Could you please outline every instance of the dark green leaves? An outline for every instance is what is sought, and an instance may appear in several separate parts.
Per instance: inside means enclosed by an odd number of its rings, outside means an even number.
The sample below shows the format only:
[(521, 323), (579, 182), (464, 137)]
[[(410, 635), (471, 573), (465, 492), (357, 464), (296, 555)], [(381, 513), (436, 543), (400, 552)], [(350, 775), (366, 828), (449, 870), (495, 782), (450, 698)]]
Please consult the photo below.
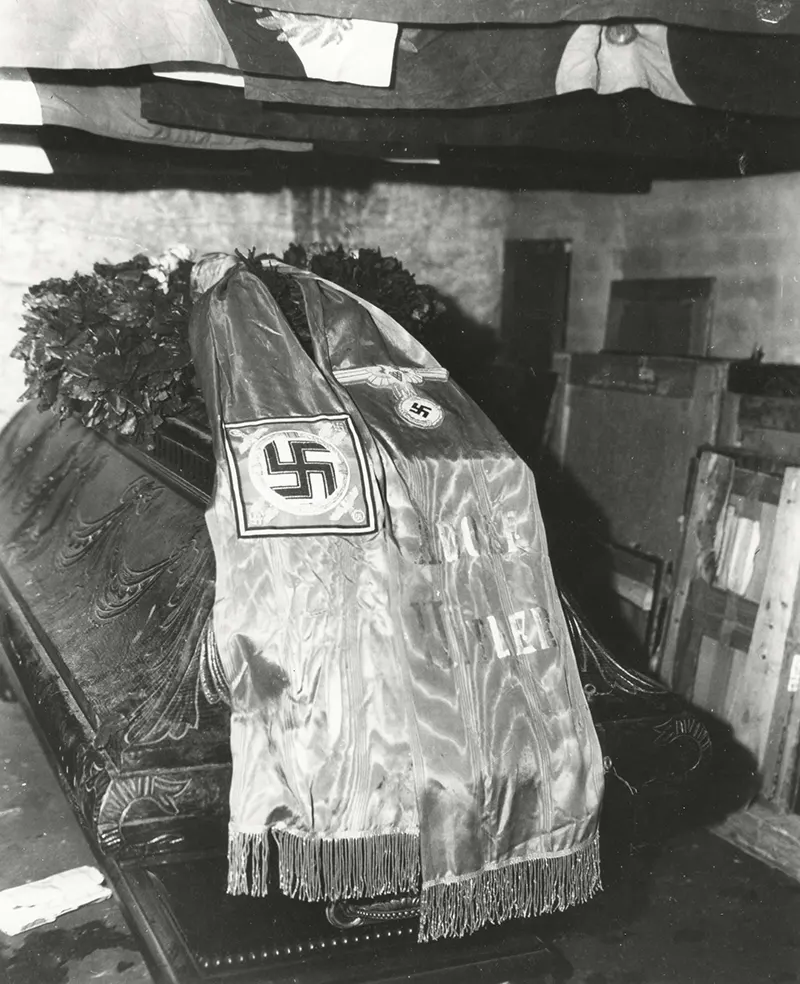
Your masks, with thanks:
[[(32, 286), (25, 297), (23, 336), (11, 354), (25, 362), (26, 388), (23, 399), (37, 401), (40, 409), (50, 409), (61, 417), (76, 415), (85, 425), (119, 433), (151, 448), (155, 431), (167, 417), (188, 413), (197, 424), (206, 418), (196, 383), (188, 341), (191, 261), (182, 258), (189, 252), (173, 253), (166, 265), (154, 271), (152, 259), (140, 254), (120, 264), (95, 263), (93, 274), (76, 274), (69, 280), (54, 278)], [(445, 309), (434, 288), (418, 284), (397, 259), (382, 256), (379, 250), (346, 251), (341, 247), (291, 245), (282, 258), (286, 264), (306, 269), (345, 288), (380, 307), (416, 336)], [(310, 337), (301, 290), (292, 275), (262, 264), (263, 257), (251, 249), (247, 255), (238, 254), (242, 264), (265, 283), (301, 342), (310, 350)]]
[(178, 413), (197, 397), (188, 339), (190, 261), (181, 261), (163, 283), (148, 273), (153, 263), (148, 257), (140, 255), (120, 264), (96, 264), (92, 275), (77, 274), (70, 280), (52, 279), (33, 286), (26, 295), (23, 336), (11, 355), (24, 360), (27, 386), (23, 399), (37, 399), (40, 409), (51, 409), (60, 416), (76, 415), (88, 426), (115, 431), (152, 447), (154, 431), (168, 415)]

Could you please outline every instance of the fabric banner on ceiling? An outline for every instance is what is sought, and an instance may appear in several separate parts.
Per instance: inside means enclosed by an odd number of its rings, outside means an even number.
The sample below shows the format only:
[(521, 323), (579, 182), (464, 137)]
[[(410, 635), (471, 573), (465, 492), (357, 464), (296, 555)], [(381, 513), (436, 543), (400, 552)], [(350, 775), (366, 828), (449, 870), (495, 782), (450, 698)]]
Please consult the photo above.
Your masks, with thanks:
[(564, 152), (606, 153), (619, 156), (628, 154), (692, 160), (705, 153), (710, 159), (723, 154), (734, 127), (725, 115), (655, 99), (651, 94), (638, 89), (626, 96), (624, 103), (588, 92), (579, 92), (518, 106), (463, 114), (442, 112), (385, 113), (276, 108), (244, 98), (241, 91), (210, 85), (158, 82), (142, 86), (142, 116), (162, 124), (220, 131), (273, 139), (307, 140), (345, 144), (400, 144), (412, 147), (554, 148)]
[(534, 28), (482, 28), (442, 31), (419, 53), (399, 52), (395, 83), (389, 91), (324, 83), (245, 76), (245, 97), (266, 102), (381, 110), (420, 109), (462, 109), (508, 105), (547, 98), (559, 93), (591, 88), (606, 95), (633, 87), (648, 88), (660, 97), (686, 103), (690, 101), (677, 82), (671, 68), (667, 42), (667, 28), (662, 25), (639, 25), (626, 35), (595, 25), (562, 25)]
[[(715, 30), (759, 33), (800, 33), (800, 5), (789, 0), (688, 0), (535, 0), (383, 0), (280, 0), (281, 10), (346, 18), (363, 18), (409, 24), (477, 24), (482, 23), (545, 24), (563, 21), (596, 23), (609, 20), (658, 21), (669, 24), (681, 24)], [(248, 5), (259, 6), (261, 0), (234, 0)]]
[(145, 120), (140, 113), (141, 94), (138, 86), (95, 86), (56, 84), (36, 80), (36, 74), (17, 69), (0, 69), (0, 126), (31, 126), (51, 125), (75, 128), (101, 136), (178, 148), (229, 151), (262, 149), (280, 151), (306, 151), (311, 149), (311, 144), (288, 141), (273, 141), (257, 137), (238, 136), (220, 132), (173, 127)]
[(363, 110), (462, 109), (510, 105), (589, 88), (604, 95), (642, 87), (667, 100), (756, 115), (800, 116), (800, 36), (773, 37), (702, 31), (642, 23), (601, 26), (594, 24), (517, 28), (472, 28), (440, 31), (418, 54), (399, 51), (395, 84), (386, 90), (252, 76), (245, 76), (245, 97), (263, 102)]
[(226, 0), (124, 0), (110, 5), (99, 0), (67, 0), (54, 6), (49, 0), (30, 0), (22, 5), (15, 0), (0, 0), (0, 65), (8, 67), (62, 69), (112, 69), (168, 62), (195, 63), (298, 78), (307, 77), (362, 85), (387, 86), (391, 80), (398, 29), (394, 23), (299, 15), (230, 3)]
[(392, 89), (377, 89), (319, 82), (287, 80), (245, 75), (246, 98), (269, 102), (363, 109), (461, 109), (535, 100), (555, 95), (555, 76), (565, 47), (575, 28), (570, 24), (539, 29), (524, 28), (490, 29), (474, 28), (442, 31), (417, 53), (402, 50), (398, 53), (396, 74)]
[(671, 28), (668, 33), (669, 54), (673, 71), (681, 88), (692, 102), (733, 112), (759, 115), (800, 116), (800, 36), (771, 37)]

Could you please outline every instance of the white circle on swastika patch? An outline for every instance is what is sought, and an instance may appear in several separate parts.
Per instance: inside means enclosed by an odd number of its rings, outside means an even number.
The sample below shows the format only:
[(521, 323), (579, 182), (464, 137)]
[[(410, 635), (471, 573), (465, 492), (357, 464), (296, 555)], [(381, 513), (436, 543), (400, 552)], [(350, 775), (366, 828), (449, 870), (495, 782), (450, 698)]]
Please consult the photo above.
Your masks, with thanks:
[(444, 418), (444, 411), (438, 404), (428, 398), (413, 396), (407, 396), (397, 403), (397, 410), (400, 416), (407, 422), (417, 427), (429, 429), (439, 426)]
[(311, 432), (291, 429), (267, 434), (255, 441), (248, 454), (248, 471), (253, 484), (268, 502), (282, 511), (300, 515), (313, 515), (331, 511), (344, 497), (349, 489), (350, 468), (344, 455), (333, 443)]

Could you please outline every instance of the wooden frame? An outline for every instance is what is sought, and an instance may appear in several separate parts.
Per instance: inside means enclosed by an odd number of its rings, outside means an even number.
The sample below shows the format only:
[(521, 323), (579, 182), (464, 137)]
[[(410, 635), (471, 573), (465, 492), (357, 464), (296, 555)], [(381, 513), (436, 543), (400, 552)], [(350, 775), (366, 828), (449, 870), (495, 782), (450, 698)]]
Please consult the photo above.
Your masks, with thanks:
[(611, 283), (604, 351), (623, 352), (667, 356), (709, 356), (711, 349), (712, 310), (715, 277), (675, 278), (616, 280)]
[(552, 364), (558, 380), (546, 432), (546, 445), (563, 478), (565, 492), (583, 492), (584, 505), (575, 494), (574, 518), (581, 517), (585, 528), (591, 525), (596, 539), (634, 549), (661, 559), (667, 567), (676, 565), (681, 546), (681, 522), (690, 473), (698, 448), (716, 443), (721, 401), (726, 387), (727, 363), (722, 361), (653, 357), (606, 353), (556, 353)]
[[(736, 739), (750, 751), (760, 782), (759, 800), (712, 829), (720, 836), (758, 858), (800, 880), (800, 646), (800, 468), (744, 450), (708, 451), (701, 453), (689, 512), (672, 608), (661, 657), (661, 678), (729, 724)], [(756, 537), (738, 537), (738, 568), (749, 551), (753, 560), (745, 578), (730, 577), (731, 565), (726, 562), (725, 531), (734, 525), (751, 534), (754, 523), (759, 528)]]
[[(704, 451), (700, 458), (677, 576), (677, 582), (659, 667), (661, 677), (678, 691), (729, 723), (737, 740), (751, 752), (761, 779), (761, 798), (783, 813), (796, 809), (800, 763), (800, 567), (800, 467), (789, 466), (776, 459), (739, 452)], [(755, 539), (739, 538), (739, 568), (747, 567), (747, 576), (737, 585), (725, 577), (724, 543), (728, 528), (756, 532)]]

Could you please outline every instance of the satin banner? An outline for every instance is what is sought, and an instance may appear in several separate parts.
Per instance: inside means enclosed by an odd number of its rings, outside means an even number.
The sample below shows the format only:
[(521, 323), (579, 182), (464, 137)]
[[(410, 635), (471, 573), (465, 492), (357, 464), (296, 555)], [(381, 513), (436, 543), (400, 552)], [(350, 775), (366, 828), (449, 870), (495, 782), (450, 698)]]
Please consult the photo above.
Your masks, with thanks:
[(213, 423), (217, 465), (215, 492), (206, 515), (218, 565), (213, 628), (231, 691), (233, 771), (229, 849), (229, 892), (266, 893), (270, 843), (277, 845), (281, 889), (301, 899), (355, 898), (421, 890), (420, 940), (459, 935), (507, 918), (550, 911), (588, 899), (600, 886), (597, 828), (603, 785), (602, 759), (552, 575), (533, 476), (489, 421), (422, 346), (383, 312), (325, 281), (285, 267), (302, 291), (313, 344), (312, 355), (303, 348), (259, 277), (217, 257), (209, 261), (215, 282), (195, 305), (190, 331), (194, 357)]

